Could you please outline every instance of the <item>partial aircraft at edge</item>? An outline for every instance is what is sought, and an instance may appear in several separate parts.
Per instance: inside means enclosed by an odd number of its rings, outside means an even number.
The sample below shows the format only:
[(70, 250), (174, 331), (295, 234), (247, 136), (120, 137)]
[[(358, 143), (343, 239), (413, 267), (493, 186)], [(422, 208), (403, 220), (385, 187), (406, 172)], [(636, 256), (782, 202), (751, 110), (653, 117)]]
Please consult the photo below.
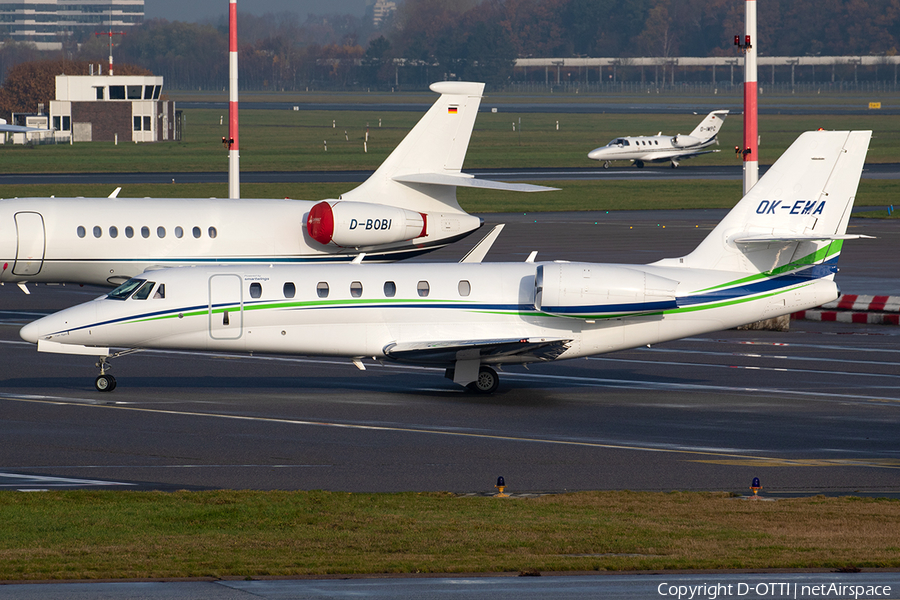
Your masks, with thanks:
[(24, 327), (19, 334), (42, 351), (99, 356), (101, 373), (94, 382), (100, 392), (115, 388), (115, 379), (106, 372), (111, 347), (219, 351), (281, 353), (346, 357), (362, 369), (364, 358), (444, 368), (453, 381), (478, 392), (493, 393), (499, 382), (494, 366), (590, 356), (712, 332), (817, 306), (839, 297), (834, 278), (843, 241), (860, 237), (846, 233), (871, 134), (867, 131), (804, 132), (691, 254), (646, 265), (548, 262), (496, 263), (481, 263), (496, 230), (459, 263), (325, 264), (184, 268), (149, 271), (98, 299), (47, 316)]
[(611, 141), (605, 146), (597, 148), (588, 153), (589, 158), (603, 162), (606, 169), (613, 160), (630, 160), (639, 168), (643, 168), (646, 162), (658, 162), (671, 161), (671, 168), (676, 168), (682, 160), (719, 150), (703, 150), (717, 141), (716, 137), (729, 110), (717, 110), (709, 113), (699, 125), (688, 135), (677, 134), (673, 136), (664, 135), (660, 133), (654, 136), (620, 137)]
[(116, 198), (117, 189), (109, 198), (21, 198), (0, 200), (0, 282), (15, 282), (26, 291), (28, 282), (76, 283), (116, 286), (149, 268), (220, 264), (259, 265), (351, 260), (361, 252), (374, 261), (397, 260), (437, 249), (472, 233), (482, 225), (482, 220), (463, 211), (456, 199), (457, 186), (531, 192), (554, 189), (526, 184), (510, 184), (476, 179), (461, 172), (484, 87), (484, 83), (440, 82), (430, 88), (442, 95), (369, 179), (338, 198), (319, 202), (284, 199), (202, 199)]

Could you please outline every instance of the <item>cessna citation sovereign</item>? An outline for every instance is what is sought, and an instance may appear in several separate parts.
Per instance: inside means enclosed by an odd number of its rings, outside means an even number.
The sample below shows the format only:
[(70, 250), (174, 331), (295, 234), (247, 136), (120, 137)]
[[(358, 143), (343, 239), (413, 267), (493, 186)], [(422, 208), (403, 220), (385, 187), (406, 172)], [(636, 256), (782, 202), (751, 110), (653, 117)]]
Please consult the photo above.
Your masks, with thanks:
[(643, 168), (646, 162), (656, 162), (671, 161), (671, 168), (676, 168), (681, 160), (707, 153), (718, 152), (718, 150), (703, 150), (718, 141), (716, 137), (729, 111), (724, 109), (711, 112), (689, 135), (678, 134), (674, 136), (663, 135), (636, 137), (622, 137), (612, 140), (605, 146), (594, 149), (588, 154), (588, 158), (604, 162), (604, 167), (608, 168), (612, 160), (631, 160), (637, 168)]
[(0, 282), (17, 282), (27, 293), (26, 282), (80, 283), (116, 286), (149, 268), (229, 263), (242, 266), (351, 260), (362, 251), (374, 261), (397, 260), (432, 250), (466, 236), (481, 226), (482, 220), (463, 211), (455, 198), (457, 186), (480, 187), (518, 191), (539, 191), (553, 189), (525, 184), (509, 184), (475, 179), (461, 171), (483, 90), (484, 83), (440, 82), (430, 87), (441, 96), (369, 180), (338, 198), (319, 202), (284, 199), (203, 199), (29, 198), (0, 200)]
[(111, 347), (248, 352), (286, 353), (346, 357), (362, 368), (362, 358), (441, 367), (454, 382), (486, 394), (498, 388), (498, 376), (492, 366), (582, 357), (642, 346), (733, 327), (820, 305), (839, 297), (834, 278), (843, 241), (863, 236), (846, 234), (871, 131), (815, 131), (802, 134), (691, 254), (646, 265), (556, 262), (482, 263), (485, 248), (480, 245), (459, 263), (325, 264), (180, 268), (147, 271), (100, 298), (42, 318), (22, 328), (21, 336), (42, 351), (100, 356), (101, 373), (95, 384), (98, 390), (111, 390), (116, 381), (106, 372)]

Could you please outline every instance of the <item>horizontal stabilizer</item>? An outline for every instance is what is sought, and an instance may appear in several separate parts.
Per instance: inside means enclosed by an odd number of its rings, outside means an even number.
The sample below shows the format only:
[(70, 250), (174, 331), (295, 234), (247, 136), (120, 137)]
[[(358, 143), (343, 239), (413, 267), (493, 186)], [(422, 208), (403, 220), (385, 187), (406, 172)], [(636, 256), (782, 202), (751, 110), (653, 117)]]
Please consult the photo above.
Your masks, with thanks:
[(846, 240), (861, 239), (876, 239), (872, 236), (858, 234), (830, 235), (788, 235), (753, 235), (733, 238), (733, 242), (744, 244), (767, 243), (788, 243), (812, 241)]
[(571, 339), (526, 338), (517, 339), (464, 340), (456, 341), (399, 343), (392, 343), (384, 348), (385, 355), (393, 360), (423, 364), (452, 365), (458, 360), (499, 358), (513, 356), (546, 361), (553, 360), (565, 352)]
[(469, 175), (463, 174), (427, 173), (416, 173), (414, 174), (395, 176), (393, 180), (402, 183), (428, 184), (433, 185), (477, 188), (524, 192), (558, 191), (560, 188), (555, 188), (530, 184), (514, 183), (508, 183), (482, 179), (477, 179)]

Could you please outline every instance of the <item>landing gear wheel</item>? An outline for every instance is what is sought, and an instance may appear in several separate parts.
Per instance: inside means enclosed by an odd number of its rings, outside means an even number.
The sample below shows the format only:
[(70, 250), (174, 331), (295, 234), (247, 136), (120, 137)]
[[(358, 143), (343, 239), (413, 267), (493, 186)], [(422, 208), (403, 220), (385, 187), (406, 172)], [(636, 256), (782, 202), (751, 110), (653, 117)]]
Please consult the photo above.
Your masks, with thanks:
[(644, 167), (644, 162), (640, 160), (638, 160), (634, 163), (636, 167), (640, 169)]
[(606, 170), (607, 169), (610, 167), (610, 161), (605, 161), (603, 166)]
[(103, 374), (98, 376), (95, 380), (95, 387), (97, 391), (104, 392), (110, 392), (114, 390), (116, 386), (116, 382), (115, 378), (111, 375), (107, 374)]
[(483, 394), (490, 394), (496, 391), (499, 386), (499, 377), (496, 371), (490, 367), (484, 366), (480, 366), (477, 380), (467, 385), (467, 388), (472, 391)]
[(671, 164), (671, 168), (674, 169), (678, 167), (679, 166), (678, 163), (672, 162)]

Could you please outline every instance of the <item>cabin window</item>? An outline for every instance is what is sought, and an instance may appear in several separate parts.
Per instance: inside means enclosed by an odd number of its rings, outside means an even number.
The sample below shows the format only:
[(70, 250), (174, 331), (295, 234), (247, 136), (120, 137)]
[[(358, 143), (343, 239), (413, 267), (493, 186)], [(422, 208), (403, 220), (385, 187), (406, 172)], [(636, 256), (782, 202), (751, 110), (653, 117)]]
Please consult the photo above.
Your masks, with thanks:
[(118, 300), (125, 300), (138, 288), (147, 281), (145, 279), (134, 278), (127, 281), (107, 294), (107, 298)]
[(419, 281), (417, 285), (417, 292), (420, 297), (427, 297), (430, 292), (430, 284), (426, 281)]
[(183, 231), (182, 227), (178, 226), (174, 229), (174, 233), (177, 239), (178, 237), (179, 239), (183, 237)]
[(350, 284), (350, 293), (352, 297), (357, 298), (361, 297), (363, 292), (363, 287), (360, 281), (355, 281)]
[(194, 238), (200, 238), (202, 234), (201, 230), (200, 228), (196, 226), (192, 228), (192, 234)]
[(253, 282), (250, 286), (250, 290), (249, 290), (251, 298), (257, 299), (261, 297), (262, 293), (262, 285), (258, 282)]
[(217, 232), (215, 227), (209, 227), (208, 232), (209, 237), (213, 239), (217, 237)]
[(285, 298), (294, 298), (296, 293), (296, 288), (294, 282), (286, 282), (283, 287), (283, 294)]
[(86, 235), (86, 230), (84, 226), (78, 226), (77, 230), (77, 234), (79, 238), (84, 238)]
[(114, 226), (110, 226), (109, 229), (109, 236), (112, 238), (117, 238), (118, 234), (118, 228)]
[(140, 300), (145, 300), (149, 297), (152, 290), (156, 282), (146, 281), (134, 294), (131, 299)]
[(149, 227), (146, 226), (142, 226), (141, 230), (141, 234), (144, 239), (149, 238), (150, 234), (150, 232)]
[(384, 296), (387, 297), (394, 297), (396, 294), (396, 286), (395, 282), (391, 281), (386, 281), (383, 286)]
[(327, 282), (319, 282), (316, 287), (317, 295), (320, 298), (327, 298), (329, 294), (329, 286)]
[(471, 286), (469, 281), (465, 280), (461, 280), (458, 284), (458, 289), (459, 295), (464, 297), (470, 295), (471, 290)]
[(654, 145), (658, 145), (658, 141), (656, 140), (654, 140)]
[(95, 238), (100, 238), (102, 234), (102, 229), (98, 226), (94, 226), (93, 229), (93, 234)]
[(160, 283), (153, 296), (154, 299), (164, 299), (165, 297), (165, 285), (164, 283)]
[(125, 234), (128, 239), (133, 238), (134, 234), (134, 228), (130, 226), (126, 226), (125, 230)]
[(165, 238), (166, 234), (166, 231), (164, 227), (160, 226), (157, 229), (157, 236), (160, 238)]

